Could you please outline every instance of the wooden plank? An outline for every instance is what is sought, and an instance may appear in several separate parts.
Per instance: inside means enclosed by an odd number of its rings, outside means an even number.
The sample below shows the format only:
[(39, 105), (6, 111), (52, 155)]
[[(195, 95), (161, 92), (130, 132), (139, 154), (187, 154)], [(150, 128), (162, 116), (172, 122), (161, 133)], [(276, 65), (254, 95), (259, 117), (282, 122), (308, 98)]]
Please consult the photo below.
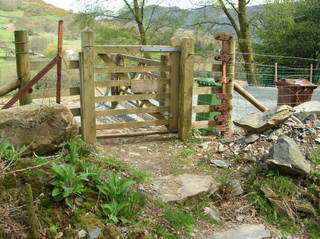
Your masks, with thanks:
[(165, 131), (152, 131), (140, 132), (134, 133), (116, 134), (98, 134), (97, 137), (98, 139), (111, 138), (117, 138), (132, 137), (147, 136), (151, 135), (166, 134), (172, 134), (177, 133), (177, 130), (171, 130), (173, 131), (167, 130)]
[(101, 97), (95, 97), (95, 101), (96, 103), (101, 102), (114, 102), (123, 101), (138, 100), (142, 100), (153, 99), (157, 100), (162, 99), (169, 96), (170, 95), (165, 93), (161, 93), (159, 94), (142, 94), (124, 95), (117, 95)]
[(19, 87), (20, 82), (17, 80), (13, 81), (12, 81), (6, 84), (0, 88), (0, 96), (1, 98), (4, 94), (5, 95)]
[(131, 83), (131, 91), (134, 93), (144, 93), (161, 92), (165, 92), (165, 88), (164, 86), (169, 83), (169, 79), (164, 79), (160, 80), (132, 80)]
[(218, 63), (200, 63), (198, 62), (194, 64), (193, 69), (196, 72), (211, 72), (220, 71), (221, 69), (221, 63), (217, 62)]
[(169, 130), (178, 130), (178, 124), (179, 104), (179, 92), (180, 72), (180, 53), (176, 52), (172, 53), (170, 53), (169, 58), (169, 64), (171, 65), (170, 78), (171, 78), (170, 83), (170, 99), (169, 103), (170, 109), (169, 113), (170, 115), (168, 127)]
[(145, 108), (139, 108), (121, 109), (116, 109), (108, 110), (96, 111), (96, 117), (103, 116), (123, 115), (131, 114), (135, 114), (152, 113), (163, 113), (168, 112), (169, 108), (170, 107), (149, 107)]
[(93, 47), (93, 48), (96, 54), (109, 54), (113, 53), (126, 54), (133, 54), (142, 53), (141, 48), (147, 48), (151, 50), (149, 51), (143, 51), (143, 53), (152, 52), (154, 53), (154, 50), (157, 49), (161, 48), (161, 53), (170, 52), (172, 51), (172, 47), (171, 46), (145, 45), (123, 45), (119, 46), (113, 45), (105, 45), (101, 46), (97, 45)]
[(218, 124), (215, 120), (211, 120), (209, 121), (198, 121), (192, 122), (192, 128), (198, 129), (212, 127), (218, 126)]
[(47, 65), (52, 59), (50, 58), (42, 58), (40, 59), (34, 60), (30, 62), (30, 70), (33, 71), (39, 70)]
[(180, 76), (179, 101), (179, 124), (178, 122), (179, 130), (179, 138), (183, 140), (190, 138), (192, 135), (191, 128), (192, 130), (191, 120), (192, 122), (192, 107), (193, 85), (193, 76), (194, 56), (191, 54), (194, 53), (194, 38), (183, 38), (181, 42), (181, 50), (180, 71), (181, 69)]
[[(229, 53), (232, 57), (232, 59), (231, 63), (227, 65), (227, 76), (229, 79), (228, 83), (227, 84), (227, 88), (226, 93), (228, 94), (235, 95), (233, 94), (234, 88), (234, 84), (235, 70), (236, 52), (236, 42), (235, 40), (231, 40), (230, 42), (229, 40)], [(232, 133), (232, 112), (230, 112), (230, 116), (231, 116), (230, 120), (227, 120), (226, 125), (225, 123), (227, 130), (228, 128), (229, 133)], [(230, 106), (232, 109), (233, 100), (231, 99), (227, 100), (226, 99), (226, 104)]]
[(150, 121), (140, 121), (121, 123), (103, 124), (99, 124), (96, 126), (97, 130), (111, 129), (115, 129), (132, 128), (136, 128), (154, 126), (168, 125), (168, 120), (152, 120)]
[(159, 79), (155, 80), (115, 80), (99, 81), (95, 81), (95, 87), (105, 87), (124, 86), (131, 86), (139, 88), (139, 87), (141, 88), (145, 85), (151, 85), (151, 87), (155, 87), (155, 88), (159, 85), (168, 84), (170, 81), (170, 79)]
[(95, 62), (95, 58), (94, 51), (91, 47), (93, 44), (93, 33), (91, 30), (87, 29), (81, 33), (82, 54), (80, 54), (80, 83), (81, 83), (80, 87), (81, 93), (80, 97), (81, 103), (81, 115), (82, 135), (85, 142), (89, 144), (95, 144), (96, 140), (96, 128), (95, 105), (95, 89), (94, 84), (95, 76), (94, 72)]
[(121, 54), (119, 55), (123, 57), (124, 57), (124, 58), (129, 60), (134, 61), (141, 63), (146, 64), (150, 66), (160, 66), (161, 64), (159, 60), (148, 59), (146, 58), (132, 56)]
[[(46, 66), (52, 59), (50, 58), (44, 58), (40, 59), (34, 60), (30, 62), (30, 67), (31, 71), (34, 71), (39, 70)], [(69, 60), (71, 61), (67, 61), (67, 69), (79, 69), (79, 60)]]
[(101, 68), (95, 68), (95, 73), (105, 74), (116, 73), (128, 73), (133, 72), (131, 73), (148, 72), (159, 72), (170, 71), (170, 66), (137, 66), (129, 67), (117, 66), (113, 66), (115, 67)]
[(104, 64), (105, 62), (107, 66), (117, 66), (117, 65), (114, 61), (109, 55), (105, 54), (98, 54), (98, 55), (104, 62)]
[(131, 86), (131, 80), (108, 80), (106, 81), (95, 81), (95, 87), (106, 87), (123, 86)]
[(219, 86), (216, 86), (212, 87), (194, 87), (193, 90), (193, 94), (196, 95), (213, 94), (220, 93), (222, 92), (222, 88)]
[[(15, 41), (16, 63), (17, 76), (19, 81), (19, 85), (20, 89), (24, 88), (29, 82), (31, 80), (30, 67), (30, 60), (28, 52), (29, 52), (29, 46), (28, 41), (29, 43), (28, 31), (14, 31)], [(20, 105), (24, 105), (32, 103), (32, 98), (30, 93), (26, 93), (20, 97), (19, 102)]]
[[(56, 89), (52, 88), (53, 89), (48, 89), (34, 90), (33, 95), (32, 93), (32, 98), (35, 99), (47, 98), (56, 97)], [(73, 96), (80, 95), (80, 87), (71, 87), (73, 88), (62, 90), (61, 92), (61, 96)]]
[(243, 88), (236, 82), (233, 83), (234, 87), (234, 90), (237, 92), (248, 101), (259, 110), (262, 112), (264, 112), (268, 110), (268, 108), (258, 101), (256, 98)]
[(215, 105), (200, 105), (196, 106), (193, 106), (192, 108), (192, 112), (195, 113), (200, 113), (215, 112)]

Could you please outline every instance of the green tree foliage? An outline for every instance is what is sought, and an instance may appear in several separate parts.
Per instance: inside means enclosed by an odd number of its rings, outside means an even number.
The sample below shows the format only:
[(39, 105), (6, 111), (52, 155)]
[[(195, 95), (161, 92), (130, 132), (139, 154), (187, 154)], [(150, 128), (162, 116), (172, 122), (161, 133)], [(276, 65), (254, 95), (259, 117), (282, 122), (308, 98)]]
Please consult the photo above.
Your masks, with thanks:
[[(261, 24), (258, 28), (257, 32), (261, 42), (258, 44), (257, 49), (263, 52), (268, 52), (268, 54), (294, 56), (308, 58), (320, 59), (320, 30), (319, 26), (320, 22), (320, 5), (318, 0), (304, 0), (296, 1), (288, 0), (280, 1), (278, 0), (273, 3), (266, 4), (263, 14), (260, 17)], [(295, 64), (296, 60), (282, 60), (286, 63)]]

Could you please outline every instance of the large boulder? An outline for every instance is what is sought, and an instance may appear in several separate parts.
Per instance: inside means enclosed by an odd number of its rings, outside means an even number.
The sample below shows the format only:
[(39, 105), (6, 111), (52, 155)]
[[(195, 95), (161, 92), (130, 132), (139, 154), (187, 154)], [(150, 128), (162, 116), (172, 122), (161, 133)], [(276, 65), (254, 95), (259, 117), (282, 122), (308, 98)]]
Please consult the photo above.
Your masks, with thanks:
[(276, 143), (270, 150), (269, 158), (266, 162), (270, 165), (288, 173), (296, 175), (306, 175), (310, 173), (311, 167), (310, 163), (307, 161), (299, 149), (299, 147), (294, 140), (286, 136), (281, 136)]
[(294, 108), (295, 112), (294, 115), (298, 118), (304, 123), (307, 123), (308, 120), (313, 121), (319, 119), (320, 119), (320, 102), (316, 101), (310, 101), (301, 104), (295, 107)]
[(34, 152), (38, 154), (43, 154), (54, 151), (63, 146), (64, 143), (69, 139), (77, 135), (78, 131), (77, 125), (70, 110), (64, 106), (56, 104), (51, 106), (30, 104), (28, 105), (2, 110), (0, 112), (0, 142), (9, 142), (18, 148), (27, 147), (23, 154), (25, 155)]
[(235, 125), (240, 127), (244, 129), (249, 133), (262, 133), (272, 128), (273, 127), (281, 124), (291, 117), (293, 113), (293, 109), (289, 106), (284, 105), (274, 109), (269, 110), (263, 113), (255, 113), (247, 115), (239, 120), (235, 120), (234, 123)]

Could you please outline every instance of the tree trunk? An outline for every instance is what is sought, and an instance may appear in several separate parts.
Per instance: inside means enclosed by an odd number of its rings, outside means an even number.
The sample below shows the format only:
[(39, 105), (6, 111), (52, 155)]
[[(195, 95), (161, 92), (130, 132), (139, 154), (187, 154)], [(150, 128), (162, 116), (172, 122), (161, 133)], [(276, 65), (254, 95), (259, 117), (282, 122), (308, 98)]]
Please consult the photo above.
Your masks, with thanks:
[(255, 69), (253, 53), (252, 45), (251, 40), (250, 27), (249, 22), (247, 17), (246, 8), (247, 3), (246, 0), (238, 0), (238, 16), (240, 28), (239, 35), (238, 33), (239, 43), (240, 49), (243, 54), (243, 58), (245, 62), (245, 69), (247, 73), (247, 80), (249, 84), (257, 84), (256, 69)]

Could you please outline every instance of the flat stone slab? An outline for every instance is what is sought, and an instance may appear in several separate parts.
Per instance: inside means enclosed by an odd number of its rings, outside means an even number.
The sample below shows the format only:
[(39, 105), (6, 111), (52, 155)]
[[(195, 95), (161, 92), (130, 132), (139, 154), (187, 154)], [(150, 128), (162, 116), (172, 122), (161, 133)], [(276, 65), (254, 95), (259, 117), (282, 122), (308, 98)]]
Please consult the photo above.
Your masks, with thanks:
[(311, 167), (310, 163), (306, 160), (304, 155), (300, 151), (299, 147), (294, 140), (286, 136), (281, 136), (278, 140), (276, 144), (270, 149), (270, 156), (271, 158), (267, 160), (267, 163), (276, 168), (283, 171), (296, 175), (305, 175), (310, 173)]
[(244, 224), (239, 226), (238, 226), (226, 231), (221, 232), (217, 232), (212, 235), (207, 239), (262, 239), (268, 238), (272, 237), (270, 231), (266, 230), (264, 225), (262, 224)]
[(191, 197), (198, 196), (196, 195), (203, 194), (210, 195), (215, 192), (218, 188), (219, 184), (216, 182), (212, 176), (206, 175), (183, 174), (181, 175), (169, 175), (156, 178), (153, 179), (151, 185), (152, 189), (156, 192), (157, 196), (160, 199), (165, 202), (179, 201), (183, 201)]

